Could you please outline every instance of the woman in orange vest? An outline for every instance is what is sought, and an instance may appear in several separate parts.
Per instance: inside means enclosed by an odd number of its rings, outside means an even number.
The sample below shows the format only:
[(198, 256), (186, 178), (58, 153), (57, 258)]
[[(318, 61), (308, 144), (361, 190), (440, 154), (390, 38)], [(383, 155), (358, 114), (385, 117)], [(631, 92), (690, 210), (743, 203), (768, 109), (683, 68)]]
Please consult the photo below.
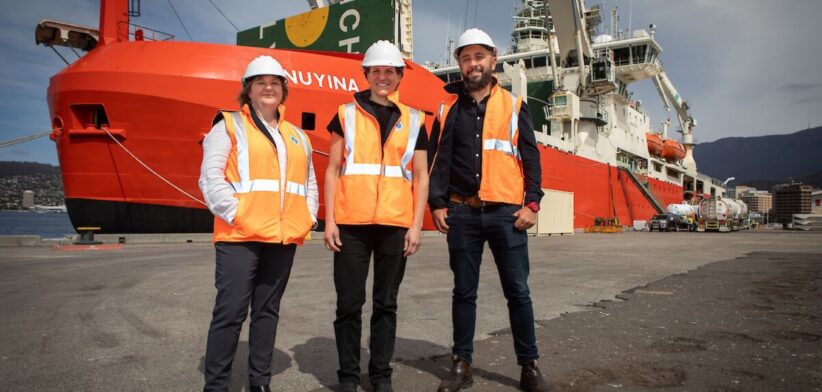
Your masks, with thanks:
[(362, 64), (370, 89), (354, 94), (354, 102), (341, 105), (328, 127), (331, 134), (330, 156), (324, 184), (325, 209), (326, 213), (324, 240), (327, 248), (334, 252), (334, 278), (337, 295), (337, 308), (334, 326), (340, 366), (338, 373), (341, 391), (355, 391), (360, 382), (360, 367), (361, 315), (370, 260), (374, 254), (373, 310), (371, 319), (369, 377), (375, 391), (391, 391), (391, 368), (389, 364), (394, 349), (398, 290), (405, 271), (406, 259), (419, 249), (421, 232), (428, 187), (427, 158), (427, 140), (423, 112), (400, 103), (397, 89), (403, 74), (405, 63), (398, 49), (386, 41), (378, 41), (367, 50)]
[(250, 62), (242, 79), (243, 86), (239, 96), (241, 111), (224, 113), (203, 141), (203, 160), (199, 184), (208, 207), (214, 215), (214, 240), (216, 251), (215, 285), (218, 291), (209, 330), (204, 365), (205, 391), (226, 391), (241, 328), (250, 307), (248, 382), (250, 391), (270, 391), (271, 363), (278, 320), (280, 302), (289, 277), (297, 245), (301, 245), (309, 230), (315, 225), (318, 206), (318, 192), (311, 156), (312, 149), (308, 138), (302, 130), (285, 120), (285, 101), (288, 95), (286, 74), (279, 62), (268, 56), (260, 56)]

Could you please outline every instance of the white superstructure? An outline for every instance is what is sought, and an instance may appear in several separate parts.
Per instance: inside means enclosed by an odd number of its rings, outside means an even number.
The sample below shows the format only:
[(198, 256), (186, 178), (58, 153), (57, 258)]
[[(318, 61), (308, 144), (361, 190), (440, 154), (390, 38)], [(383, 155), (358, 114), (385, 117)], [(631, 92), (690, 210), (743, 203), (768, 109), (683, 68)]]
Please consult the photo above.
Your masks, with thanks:
[[(693, 195), (722, 195), (725, 189), (719, 181), (698, 173), (692, 153), (694, 120), (685, 101), (678, 93), (665, 73), (660, 57), (663, 48), (654, 40), (655, 26), (626, 33), (615, 28), (616, 7), (611, 13), (612, 23), (609, 33), (593, 37), (595, 29), (602, 21), (599, 5), (586, 9), (582, 0), (524, 0), (514, 18), (513, 43), (511, 52), (499, 55), (496, 69), (498, 80), (517, 94), (526, 96), (532, 113), (544, 110), (545, 121), (535, 121), (538, 142), (548, 146), (599, 162), (625, 168), (631, 172), (680, 186)], [(656, 132), (641, 102), (633, 98), (629, 85), (649, 78), (657, 88), (666, 111), (673, 109), (679, 121), (682, 137), (680, 141), (668, 140), (662, 154), (655, 156), (649, 153), (647, 133), (654, 133), (667, 138), (667, 122)], [(460, 79), (459, 70), (455, 63), (444, 67), (436, 67), (431, 70), (446, 82)]]

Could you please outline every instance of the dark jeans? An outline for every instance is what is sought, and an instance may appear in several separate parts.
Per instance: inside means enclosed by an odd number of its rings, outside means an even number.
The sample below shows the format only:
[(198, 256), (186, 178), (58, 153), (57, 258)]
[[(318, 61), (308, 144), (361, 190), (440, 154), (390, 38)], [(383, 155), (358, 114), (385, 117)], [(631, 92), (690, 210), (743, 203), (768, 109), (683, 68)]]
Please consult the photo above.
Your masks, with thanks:
[(271, 363), (279, 315), (279, 307), (292, 267), (296, 246), (255, 242), (219, 242), (215, 244), (216, 256), (215, 286), (218, 291), (213, 312), (213, 318), (209, 329), (204, 363), (205, 391), (226, 391), (242, 324), (246, 318), (250, 302), (251, 316), (249, 332), (249, 355), (248, 360), (249, 384), (254, 386), (269, 385), (271, 376)]
[(393, 355), (397, 321), (397, 300), (399, 288), (405, 272), (406, 258), (402, 255), (406, 228), (378, 225), (340, 225), (341, 251), (334, 254), (334, 279), (337, 296), (336, 318), (334, 326), (340, 368), (337, 374), (341, 383), (360, 383), (360, 350), (362, 323), (361, 315), (366, 293), (366, 284), (372, 252), (374, 256), (374, 276), (372, 297), (373, 307), (370, 325), (370, 348), (369, 376), (371, 383), (390, 382), (392, 371), (389, 363)]
[(518, 230), (513, 226), (516, 219), (513, 215), (521, 206), (502, 204), (479, 208), (453, 203), (449, 203), (447, 222), (450, 228), (447, 236), (450, 258), (450, 267), (454, 274), (454, 285), (452, 305), (453, 335), (454, 344), (453, 353), (470, 364), (472, 358), (476, 319), (476, 305), (480, 268), (484, 244), (487, 241), (494, 257), (505, 297), (508, 304), (509, 319), (513, 335), (518, 364), (522, 365), (539, 357), (535, 339), (534, 315), (527, 281), (529, 273), (529, 263), (526, 232)]

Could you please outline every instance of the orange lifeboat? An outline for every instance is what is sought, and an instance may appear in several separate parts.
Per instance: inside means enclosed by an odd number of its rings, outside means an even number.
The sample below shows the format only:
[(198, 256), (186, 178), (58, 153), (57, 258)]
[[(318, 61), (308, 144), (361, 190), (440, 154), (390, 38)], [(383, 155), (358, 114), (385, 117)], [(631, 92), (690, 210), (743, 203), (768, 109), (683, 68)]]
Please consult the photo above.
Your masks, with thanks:
[(664, 147), (662, 139), (658, 134), (652, 133), (646, 133), (647, 143), (649, 153), (654, 156), (659, 156), (662, 154)]
[(673, 161), (682, 160), (685, 156), (685, 151), (682, 144), (672, 139), (666, 139), (663, 144), (664, 144), (662, 155), (666, 160)]

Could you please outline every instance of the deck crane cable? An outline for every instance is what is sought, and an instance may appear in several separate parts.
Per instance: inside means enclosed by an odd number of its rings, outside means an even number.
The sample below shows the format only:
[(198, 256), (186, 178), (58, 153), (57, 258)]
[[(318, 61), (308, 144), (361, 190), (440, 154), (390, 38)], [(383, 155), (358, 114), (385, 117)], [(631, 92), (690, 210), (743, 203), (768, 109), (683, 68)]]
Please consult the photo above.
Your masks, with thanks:
[(207, 205), (203, 201), (188, 193), (158, 173), (141, 160), (126, 147), (111, 133), (107, 127), (100, 127), (112, 140), (129, 155), (151, 173), (160, 179), (179, 192), (183, 194), (193, 200), (207, 207)]
[(236, 31), (239, 31), (238, 27), (234, 24), (218, 6), (212, 0), (208, 0), (221, 15), (234, 27)]
[(167, 0), (173, 12), (183, 28), (188, 37), (190, 41), (193, 41), (193, 39), (184, 23), (183, 22), (181, 18), (173, 4), (171, 0)]
[(10, 146), (29, 141), (37, 139), (49, 135), (53, 131), (49, 130), (18, 138), (0, 142), (0, 148), (10, 147)]

